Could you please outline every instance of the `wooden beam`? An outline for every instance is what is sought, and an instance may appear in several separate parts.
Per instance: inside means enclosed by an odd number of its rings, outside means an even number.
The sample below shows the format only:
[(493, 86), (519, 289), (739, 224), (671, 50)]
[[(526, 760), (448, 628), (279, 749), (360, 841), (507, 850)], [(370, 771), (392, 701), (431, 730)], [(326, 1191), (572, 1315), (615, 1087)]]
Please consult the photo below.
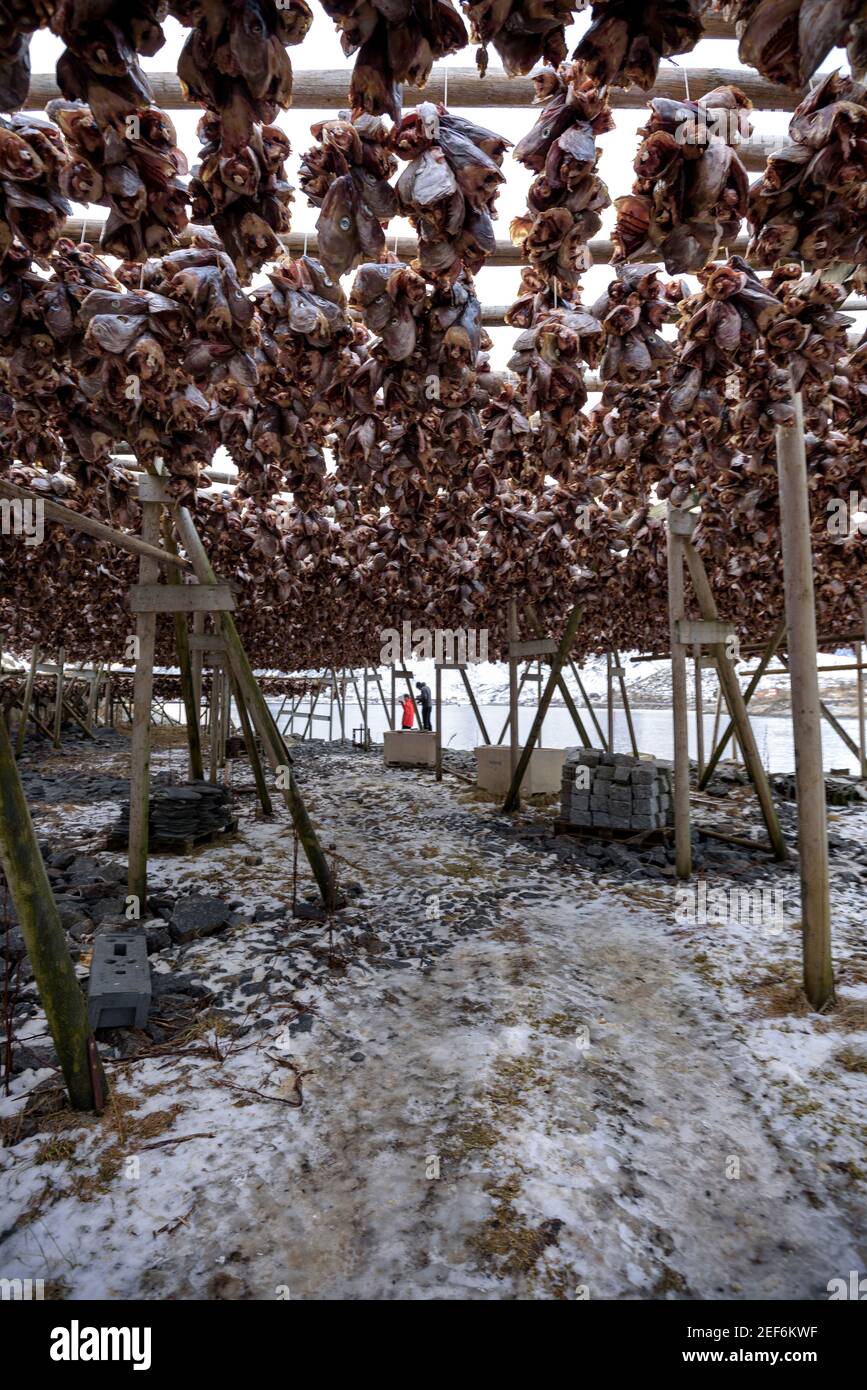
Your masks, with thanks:
[[(191, 640), (185, 613), (176, 613), (174, 617), (175, 643), (178, 659), (183, 704), (185, 709), (189, 773), (190, 780), (203, 780), (204, 773), (199, 716), (199, 706), (196, 699), (190, 646)], [(169, 551), (175, 550), (175, 544), (170, 518), (166, 515), (163, 526), (164, 543)], [(180, 585), (180, 577), (173, 569), (167, 568), (166, 578), (168, 585)]]
[[(334, 879), (294, 777), (288, 750), (254, 676), (230, 612), (221, 612), (220, 621), (228, 652), (228, 659), (273, 770), (283, 768), (283, 795), (326, 908), (334, 908), (336, 901)], [(177, 529), (200, 584), (215, 584), (216, 576), (190, 513), (185, 507), (177, 507), (175, 515)]]
[(481, 733), (483, 744), (490, 745), (490, 738), (483, 718), (465, 668), (460, 666), (461, 675), (464, 686), (471, 704), (472, 709)]
[(232, 612), (235, 606), (230, 587), (226, 584), (203, 585), (199, 584), (170, 586), (155, 583), (132, 586), (129, 592), (130, 611), (137, 614), (157, 613)]
[[(225, 655), (227, 650), (224, 640), (217, 634), (192, 632), (188, 636), (189, 648), (191, 653), (211, 653), (215, 655)], [(200, 615), (204, 618), (204, 613), (200, 610)]]
[(725, 643), (735, 632), (734, 624), (723, 622), (711, 622), (682, 619), (677, 623), (677, 640), (687, 646), (697, 645), (707, 645), (711, 646)]
[[(128, 894), (138, 898), (139, 911), (143, 915), (147, 897), (147, 876), (151, 739), (150, 729), (157, 616), (155, 612), (139, 612), (136, 621), (137, 652), (133, 688), (132, 733), (130, 755), (130, 807), (128, 853)], [(156, 547), (160, 534), (160, 503), (142, 502), (141, 538), (150, 546)], [(142, 553), (139, 566), (140, 585), (154, 585), (158, 577), (157, 561)]]
[(554, 655), (558, 649), (558, 644), (552, 639), (541, 638), (536, 640), (516, 641), (509, 644), (509, 653), (517, 660)]
[[(820, 712), (851, 754), (859, 760), (859, 747), (826, 704), (820, 699), (819, 704)], [(791, 675), (785, 654), (781, 653), (779, 659), (787, 674)]]
[(35, 644), (31, 654), (31, 662), (26, 680), (24, 694), (21, 709), (21, 718), (16, 737), (16, 756), (20, 756), (23, 750), (27, 719), (29, 715), (39, 656), (39, 649)]
[(858, 732), (860, 776), (867, 779), (867, 726), (865, 726), (865, 690), (863, 656), (863, 644), (859, 641), (855, 646), (856, 659), (858, 664), (856, 681), (857, 681)]
[(235, 677), (231, 673), (232, 686), (246, 749), (252, 768), (259, 801), (264, 817), (272, 817), (273, 809), (249, 713)]
[[(719, 677), (743, 752), (744, 760), (756, 793), (776, 858), (782, 862), (788, 859), (788, 849), (782, 833), (767, 774), (760, 757), (735, 668), (727, 654), (725, 644), (721, 642), (715, 648)], [(716, 605), (703, 562), (691, 541), (684, 541), (684, 552), (699, 607), (705, 618), (713, 624), (717, 621)]]
[(107, 1091), (106, 1081), (88, 1023), (86, 1008), (40, 851), (4, 721), (0, 719), (0, 860), (8, 887), (72, 1106), (80, 1110), (101, 1110)]
[[(734, 726), (731, 719), (725, 729), (721, 739), (717, 742), (717, 734), (721, 704), (721, 686), (718, 695), (712, 740), (713, 750), (698, 783), (698, 790), (704, 790), (710, 781), (727, 743), (733, 732)], [(783, 616), (767, 645), (758, 665), (744, 693), (744, 705), (747, 706), (765, 672), (767, 666), (773, 658), (785, 634), (786, 620)]]
[[(509, 678), (510, 762), (511, 779), (514, 786), (519, 762), (519, 723), (518, 702), (519, 694), (517, 662), (515, 648), (519, 640), (519, 635), (516, 599), (511, 599), (508, 606)], [(519, 798), (519, 791), (514, 798), (513, 809), (517, 809)], [(519, 790), (521, 784), (519, 779), (517, 785)]]
[[(448, 105), (451, 110), (468, 109), (530, 107), (536, 94), (530, 77), (508, 77), (502, 69), (490, 67), (483, 78), (475, 67), (448, 66)], [(690, 97), (695, 100), (719, 86), (732, 84), (741, 88), (757, 110), (793, 111), (803, 95), (765, 80), (750, 68), (690, 68), (688, 72)], [(291, 109), (295, 112), (347, 107), (351, 71), (348, 66), (340, 69), (299, 69), (294, 74)], [(651, 94), (637, 88), (609, 88), (610, 103), (615, 110), (645, 109), (649, 95), (682, 99), (685, 94), (683, 72), (678, 66), (661, 66)], [(166, 110), (200, 110), (199, 106), (185, 98), (176, 72), (147, 72), (155, 104)], [(421, 101), (444, 102), (446, 64), (436, 63), (423, 90), (404, 87), (404, 104), (407, 111)], [(43, 73), (33, 75), (26, 105), (28, 110), (42, 110), (49, 101), (61, 95), (53, 74)]]
[(519, 807), (520, 788), (538, 738), (564, 663), (567, 659), (581, 619), (582, 609), (577, 602), (572, 608), (551, 666), (551, 670), (530, 730), (523, 747), (516, 767), (512, 775), (511, 784), (502, 807), (504, 814), (510, 814)]
[(438, 664), (435, 668), (435, 702), (436, 716), (435, 739), (435, 781), (442, 782), (442, 669)]
[(802, 400), (799, 392), (794, 397), (793, 421), (787, 426), (777, 426), (776, 437), (781, 519), (781, 532), (795, 750), (805, 992), (814, 1009), (823, 1009), (835, 996), (832, 963), (826, 803), (821, 739), (811, 525)]
[(637, 757), (639, 753), (625, 679), (625, 671), (621, 663), (617, 650), (613, 648), (613, 653), (616, 663), (614, 670), (619, 682), (621, 694), (633, 755)]
[(674, 759), (674, 804), (676, 872), (679, 879), (688, 879), (691, 873), (690, 776), (688, 741), (686, 668), (685, 648), (677, 641), (677, 625), (683, 617), (685, 604), (683, 561), (683, 536), (679, 532), (676, 509), (669, 503), (667, 538), (668, 595), (671, 651)]
[(60, 747), (61, 737), (64, 682), (64, 649), (62, 646), (59, 651), (56, 673), (53, 742), (54, 749)]
[(137, 537), (116, 530), (90, 517), (78, 513), (33, 491), (21, 488), (5, 480), (0, 480), (0, 496), (38, 502), (44, 507), (44, 516), (48, 520), (92, 536), (138, 556), (147, 555), (165, 565), (188, 568), (188, 561), (168, 554), (158, 546), (150, 546)]

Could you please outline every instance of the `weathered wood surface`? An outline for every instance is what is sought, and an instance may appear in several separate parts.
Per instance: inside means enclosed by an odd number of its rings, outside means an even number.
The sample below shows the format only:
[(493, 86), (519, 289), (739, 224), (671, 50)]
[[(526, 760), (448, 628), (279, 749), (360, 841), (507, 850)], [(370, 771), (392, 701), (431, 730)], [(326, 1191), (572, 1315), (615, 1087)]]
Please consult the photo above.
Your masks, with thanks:
[(236, 608), (229, 585), (176, 585), (140, 584), (129, 589), (130, 612), (139, 614), (150, 613), (161, 613), (230, 612)]

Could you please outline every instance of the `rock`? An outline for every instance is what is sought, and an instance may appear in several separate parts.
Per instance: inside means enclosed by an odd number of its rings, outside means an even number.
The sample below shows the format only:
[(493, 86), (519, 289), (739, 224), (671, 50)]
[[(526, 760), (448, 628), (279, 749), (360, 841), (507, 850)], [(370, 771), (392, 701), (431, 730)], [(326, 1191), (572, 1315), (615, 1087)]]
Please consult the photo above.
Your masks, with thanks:
[(3, 930), (0, 934), (0, 958), (10, 962), (14, 962), (23, 959), (26, 954), (26, 948), (23, 936), (17, 925)]
[(125, 926), (130, 925), (123, 916), (126, 905), (125, 899), (113, 897), (111, 898), (102, 898), (90, 903), (90, 914), (95, 924), (101, 924), (110, 918), (118, 918), (123, 920)]
[(65, 929), (70, 930), (85, 923), (89, 924), (90, 920), (87, 913), (83, 909), (81, 902), (69, 899), (63, 900), (55, 899), (56, 905), (61, 923)]
[(39, 1070), (45, 1068), (56, 1068), (59, 1064), (58, 1059), (53, 1046), (32, 1047), (24, 1043), (13, 1043), (11, 1065), (12, 1074), (16, 1075), (26, 1070)]
[(191, 993), (192, 983), (192, 975), (172, 971), (159, 972), (151, 968), (151, 982), (152, 998), (162, 997), (165, 995)]
[(326, 920), (327, 915), (323, 907), (314, 904), (301, 902), (296, 904), (292, 915), (297, 919), (317, 921), (321, 922)]
[(173, 941), (183, 944), (200, 937), (211, 935), (227, 925), (230, 910), (227, 904), (217, 898), (204, 896), (195, 896), (177, 901), (168, 926)]
[(171, 935), (168, 927), (161, 918), (154, 918), (142, 923), (146, 937), (148, 954), (154, 954), (169, 948), (171, 944)]

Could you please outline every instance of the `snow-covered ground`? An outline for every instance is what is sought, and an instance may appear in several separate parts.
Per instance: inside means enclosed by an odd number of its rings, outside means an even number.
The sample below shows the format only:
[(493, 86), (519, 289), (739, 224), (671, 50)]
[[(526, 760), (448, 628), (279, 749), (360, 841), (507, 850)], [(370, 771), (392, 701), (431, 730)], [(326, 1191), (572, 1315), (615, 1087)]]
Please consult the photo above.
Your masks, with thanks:
[[(310, 745), (298, 750), (298, 770), (312, 814), (345, 882), (363, 886), (333, 929), (291, 917), (292, 835), (282, 809), (270, 825), (256, 820), (248, 790), (241, 794), (238, 839), (188, 859), (154, 858), (151, 879), (162, 887), (235, 896), (243, 922), (158, 963), (194, 974), (223, 1005), (187, 1039), (107, 1064), (113, 1096), (102, 1120), (55, 1114), (0, 1152), (0, 1273), (44, 1279), (55, 1296), (122, 1298), (826, 1298), (828, 1280), (865, 1268), (865, 1099), (867, 1095), (867, 969), (862, 908), (867, 811), (834, 813), (834, 941), (838, 1003), (822, 1017), (809, 1013), (800, 994), (796, 871), (737, 858), (730, 877), (705, 865), (709, 885), (774, 885), (785, 895), (784, 927), (678, 924), (671, 871), (591, 869), (543, 832), (551, 810), (528, 808), (516, 825), (456, 778), (382, 769), (379, 757)], [(105, 806), (56, 807), (37, 822), (81, 843), (105, 820)], [(18, 1076), (0, 1114), (17, 1121), (39, 1073)], [(245, 1032), (235, 1037), (225, 1017), (242, 1008)], [(301, 891), (311, 889), (301, 855)], [(754, 815), (746, 798), (739, 825)]]

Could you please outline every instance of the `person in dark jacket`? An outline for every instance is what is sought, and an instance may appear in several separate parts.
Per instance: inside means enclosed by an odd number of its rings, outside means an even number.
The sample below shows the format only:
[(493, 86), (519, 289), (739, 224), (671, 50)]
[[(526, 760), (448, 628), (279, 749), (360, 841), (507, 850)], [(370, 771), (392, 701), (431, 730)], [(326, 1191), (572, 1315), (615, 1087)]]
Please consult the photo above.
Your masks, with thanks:
[(430, 731), (432, 730), (431, 718), (432, 702), (432, 695), (429, 687), (425, 682), (416, 681), (416, 688), (418, 692), (418, 701), (420, 708), (423, 729)]

